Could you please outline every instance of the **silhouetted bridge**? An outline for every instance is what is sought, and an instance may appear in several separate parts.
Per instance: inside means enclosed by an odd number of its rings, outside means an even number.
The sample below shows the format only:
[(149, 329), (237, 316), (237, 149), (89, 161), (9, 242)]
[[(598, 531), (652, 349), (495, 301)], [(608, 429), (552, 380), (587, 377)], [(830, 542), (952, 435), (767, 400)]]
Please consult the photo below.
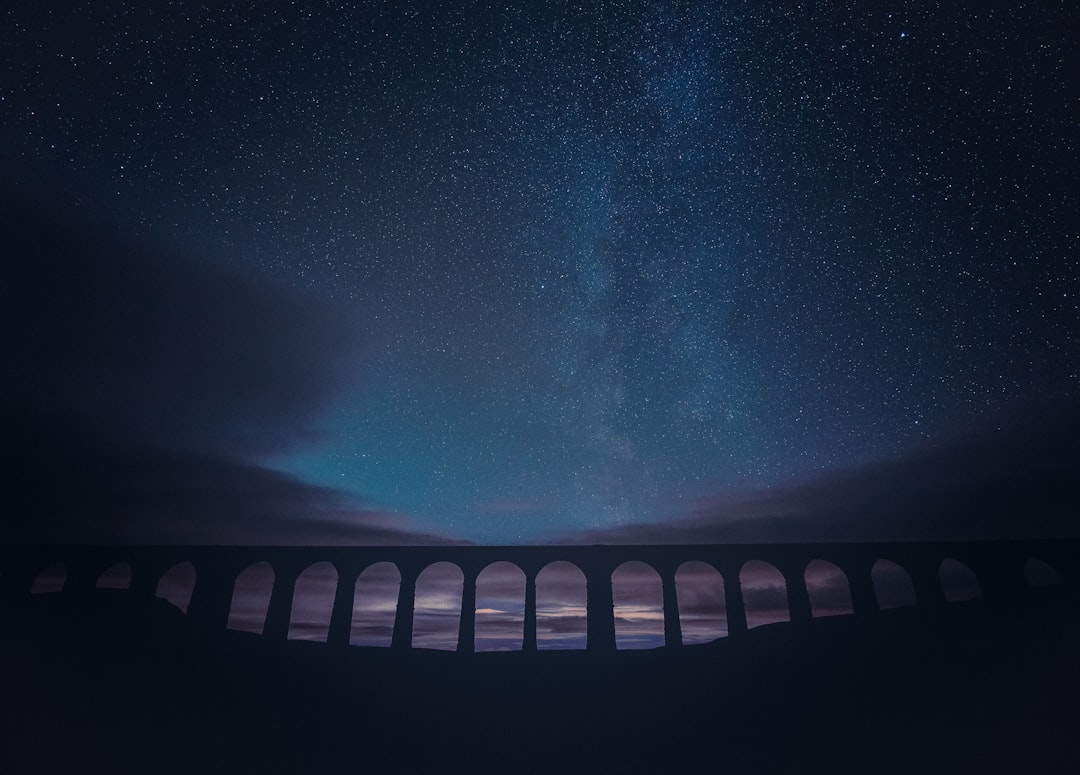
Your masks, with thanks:
[(525, 576), (523, 651), (537, 650), (537, 576), (554, 562), (570, 563), (584, 575), (587, 606), (587, 650), (608, 652), (616, 647), (612, 577), (625, 562), (641, 562), (655, 570), (661, 581), (665, 643), (672, 647), (683, 644), (675, 574), (688, 562), (706, 563), (722, 577), (728, 636), (737, 637), (747, 629), (747, 610), (741, 577), (748, 563), (766, 564), (780, 574), (787, 589), (787, 617), (795, 626), (814, 618), (807, 581), (810, 564), (824, 562), (841, 571), (849, 592), (851, 615), (872, 618), (882, 609), (880, 583), (875, 575), (884, 563), (904, 569), (919, 607), (931, 613), (946, 612), (947, 596), (942, 574), (948, 563), (969, 573), (979, 594), (991, 604), (1016, 605), (1025, 599), (1034, 585), (1056, 585), (1073, 597), (1080, 591), (1080, 540), (1035, 540), (1027, 541), (774, 544), (635, 546), (507, 546), (343, 547), (213, 546), (73, 546), (45, 545), (0, 547), (0, 600), (11, 606), (28, 597), (43, 573), (60, 571), (56, 590), (67, 597), (92, 594), (105, 571), (125, 563), (131, 596), (149, 600), (159, 593), (160, 580), (179, 565), (191, 564), (194, 580), (186, 616), (196, 628), (209, 633), (225, 630), (238, 577), (254, 564), (265, 563), (273, 570), (273, 583), (262, 634), (269, 638), (287, 638), (297, 582), (304, 571), (321, 562), (332, 565), (337, 579), (327, 641), (332, 646), (348, 645), (354, 606), (355, 583), (364, 570), (378, 563), (391, 563), (401, 576), (391, 646), (408, 649), (412, 644), (417, 581), (423, 571), (437, 563), (451, 563), (463, 573), (463, 586), (458, 651), (472, 651), (475, 643), (477, 579), (484, 569), (498, 562), (513, 563)]

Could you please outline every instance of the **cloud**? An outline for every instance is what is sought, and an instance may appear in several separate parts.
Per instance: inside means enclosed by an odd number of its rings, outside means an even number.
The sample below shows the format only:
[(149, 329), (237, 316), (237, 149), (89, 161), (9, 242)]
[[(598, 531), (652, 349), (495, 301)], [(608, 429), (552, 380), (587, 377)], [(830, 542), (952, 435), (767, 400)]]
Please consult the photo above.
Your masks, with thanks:
[(8, 517), (0, 525), (0, 540), (19, 542), (249, 543), (272, 544), (419, 544), (448, 542), (447, 538), (410, 527), (406, 517), (365, 506), (355, 495), (311, 485), (273, 470), (201, 454), (104, 441), (96, 435), (76, 435), (65, 425), (50, 427), (39, 419), (20, 423), (11, 422), (5, 427), (8, 447), (17, 451), (0, 472)]
[(832, 472), (767, 490), (718, 493), (697, 502), (692, 509), (670, 520), (556, 537), (554, 543), (625, 543), (630, 544), (908, 540), (1077, 537), (1080, 531), (1080, 411), (1074, 405), (1014, 414), (1009, 424), (988, 431), (955, 437), (938, 445), (915, 450), (900, 458), (852, 469)]
[(355, 495), (315, 486), (262, 466), (271, 455), (316, 440), (319, 415), (344, 391), (357, 389), (363, 377), (364, 325), (359, 315), (257, 277), (232, 272), (113, 235), (99, 225), (8, 201), (0, 201), (0, 240), (6, 257), (0, 272), (0, 409), (6, 460), (0, 473), (6, 504), (0, 541), (255, 543), (429, 543), (447, 540), (410, 527), (402, 516), (375, 509)]
[(9, 203), (0, 212), (0, 237), (6, 255), (0, 285), (0, 348), (6, 366), (0, 378), (0, 392), (5, 410), (22, 415), (60, 417), (82, 430), (149, 445), (247, 457), (275, 452), (311, 437), (314, 421), (336, 394), (358, 381), (363, 360), (363, 321), (356, 315), (249, 273), (244, 275), (113, 235), (99, 226)]

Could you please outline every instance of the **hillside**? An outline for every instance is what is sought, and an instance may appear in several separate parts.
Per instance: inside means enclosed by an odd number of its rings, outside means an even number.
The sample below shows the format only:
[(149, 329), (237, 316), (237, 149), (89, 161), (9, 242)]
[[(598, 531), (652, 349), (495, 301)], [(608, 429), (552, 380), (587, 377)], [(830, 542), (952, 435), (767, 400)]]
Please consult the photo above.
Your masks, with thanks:
[(918, 610), (885, 612), (866, 624), (847, 616), (815, 621), (802, 628), (778, 624), (703, 646), (599, 655), (582, 652), (475, 654), (349, 648), (337, 651), (319, 643), (291, 642), (276, 646), (258, 636), (229, 632), (211, 643), (189, 632), (183, 614), (162, 601), (138, 611), (125, 593), (101, 593), (77, 605), (60, 595), (44, 596), (9, 614), (3, 640), (4, 754), (12, 772), (359, 772), (377, 768), (400, 772), (627, 772), (696, 770), (735, 772), (1032, 772), (1080, 760), (1077, 738), (1080, 636), (1072, 607), (1064, 598), (1046, 595), (1006, 611), (974, 603), (950, 606), (947, 619), (929, 620)]

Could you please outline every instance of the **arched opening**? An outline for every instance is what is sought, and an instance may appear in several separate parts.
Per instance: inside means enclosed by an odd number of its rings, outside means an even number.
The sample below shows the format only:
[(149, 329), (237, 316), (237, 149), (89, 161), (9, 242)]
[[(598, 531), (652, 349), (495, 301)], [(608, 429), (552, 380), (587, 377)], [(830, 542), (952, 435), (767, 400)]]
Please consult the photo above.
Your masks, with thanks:
[(724, 578), (713, 566), (701, 561), (687, 561), (680, 566), (675, 574), (676, 592), (683, 644), (696, 644), (709, 642), (728, 635)]
[(327, 641), (334, 601), (336, 593), (338, 576), (336, 569), (330, 562), (324, 561), (310, 566), (302, 572), (295, 582), (290, 620), (287, 638), (291, 640)]
[(871, 572), (872, 580), (880, 609), (885, 610), (916, 605), (917, 601), (913, 582), (911, 577), (906, 570), (896, 563), (885, 559), (879, 559), (874, 564)]
[(366, 568), (358, 577), (355, 583), (350, 645), (387, 647), (391, 645), (400, 589), (401, 576), (396, 566), (389, 562), (378, 562)]
[(1033, 589), (1059, 586), (1063, 583), (1061, 576), (1050, 564), (1036, 557), (1030, 557), (1025, 564), (1025, 577), (1029, 587)]
[(196, 580), (196, 571), (191, 562), (183, 562), (172, 566), (159, 580), (155, 596), (165, 599), (186, 614)]
[(790, 621), (790, 613), (785, 581), (781, 572), (774, 566), (764, 561), (750, 560), (743, 565), (739, 577), (740, 588), (744, 602), (748, 629), (779, 622)]
[(448, 562), (438, 562), (425, 569), (417, 578), (412, 639), (412, 647), (442, 650), (456, 650), (459, 636), (463, 582), (463, 573), (455, 564)]
[(235, 582), (227, 625), (228, 629), (257, 633), (262, 634), (272, 593), (275, 576), (273, 569), (267, 562), (259, 562), (247, 568), (239, 574)]
[(31, 588), (31, 594), (45, 594), (62, 592), (67, 582), (67, 574), (66, 565), (62, 562), (57, 562), (41, 570), (35, 578)]
[(542, 568), (536, 578), (537, 618), (536, 626), (537, 636), (537, 649), (544, 650), (585, 649), (587, 644), (587, 581), (583, 572), (576, 565), (565, 561), (555, 561)]
[(130, 566), (127, 562), (121, 561), (111, 566), (103, 572), (98, 578), (95, 586), (100, 589), (125, 590), (130, 588), (132, 574)]
[(939, 566), (939, 577), (946, 602), (960, 602), (982, 597), (981, 587), (975, 574), (966, 564), (951, 558), (945, 558)]
[(612, 575), (612, 590), (614, 605), (616, 648), (621, 650), (657, 648), (664, 645), (664, 619), (662, 582), (660, 576), (651, 566), (639, 561), (629, 561), (616, 568)]
[(499, 561), (488, 566), (478, 575), (476, 583), (475, 651), (509, 651), (522, 649), (524, 634), (524, 618), (526, 577), (522, 570), (510, 562)]
[(813, 618), (852, 614), (854, 610), (849, 581), (843, 570), (831, 562), (819, 559), (815, 559), (808, 564), (804, 576)]

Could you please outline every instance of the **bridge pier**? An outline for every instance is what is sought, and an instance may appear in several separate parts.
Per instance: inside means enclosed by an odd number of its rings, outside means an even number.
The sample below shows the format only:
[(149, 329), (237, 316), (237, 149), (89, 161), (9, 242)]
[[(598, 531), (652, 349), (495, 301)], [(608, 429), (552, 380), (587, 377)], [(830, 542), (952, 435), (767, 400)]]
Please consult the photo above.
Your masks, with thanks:
[(36, 575), (43, 569), (39, 567), (40, 560), (17, 556), (4, 559), (3, 574), (0, 578), (0, 601), (12, 602), (30, 594)]
[(935, 615), (939, 614), (946, 606), (946, 601), (939, 572), (940, 560), (936, 562), (931, 559), (922, 558), (908, 563), (909, 569), (916, 595), (916, 604), (925, 610), (928, 614)]
[(63, 592), (71, 596), (90, 594), (95, 588), (97, 577), (97, 564), (92, 557), (73, 556), (67, 563), (67, 577), (64, 585)]
[(339, 571), (327, 639), (327, 644), (337, 648), (343, 648), (349, 645), (351, 635), (355, 589), (355, 576), (359, 575), (343, 571)]
[(276, 572), (272, 589), (271, 597), (263, 629), (263, 635), (273, 640), (285, 640), (288, 636), (296, 582), (298, 573), (284, 570)]
[(868, 561), (859, 561), (849, 566), (850, 570), (847, 574), (851, 592), (853, 612), (856, 617), (871, 617), (879, 613), (880, 607), (872, 576), (872, 560)]
[(234, 586), (238, 573), (237, 569), (202, 561), (192, 563), (196, 570), (196, 579), (189, 602), (187, 614), (200, 630), (206, 634), (223, 632), (227, 624)]
[(728, 635), (736, 637), (748, 631), (745, 604), (741, 589), (740, 566), (725, 566), (718, 568), (725, 580), (724, 588), (725, 594), (725, 601)]
[(805, 577), (805, 565), (801, 563), (794, 565), (785, 565), (778, 568), (784, 577), (788, 602), (791, 623), (804, 624), (812, 620), (812, 608)]
[(967, 563), (979, 580), (984, 598), (1003, 604), (1011, 605), (1024, 595), (1028, 587), (1025, 575), (1026, 557), (1005, 554), (999, 551), (987, 551), (972, 559)]
[(470, 568), (465, 574), (463, 585), (457, 651), (461, 653), (475, 653), (476, 594), (478, 574), (475, 570)]
[(395, 617), (391, 643), (391, 648), (398, 650), (406, 650), (411, 648), (415, 606), (416, 584), (419, 573), (417, 569), (410, 567), (399, 568), (401, 575), (399, 597)]
[(609, 652), (616, 650), (616, 643), (612, 581), (613, 568), (608, 568), (606, 564), (597, 564), (584, 569), (586, 578), (587, 616), (587, 650), (595, 652)]
[(151, 601), (155, 594), (158, 581), (167, 569), (161, 562), (137, 562), (129, 563), (132, 575), (129, 588), (133, 596), (142, 601)]
[(523, 651), (529, 653), (536, 652), (538, 648), (537, 637), (537, 610), (536, 587), (536, 573), (529, 571), (526, 575), (524, 611)]
[(675, 648), (683, 646), (681, 625), (676, 584), (676, 572), (674, 567), (665, 567), (661, 573), (662, 592), (663, 598), (664, 630), (665, 646)]

